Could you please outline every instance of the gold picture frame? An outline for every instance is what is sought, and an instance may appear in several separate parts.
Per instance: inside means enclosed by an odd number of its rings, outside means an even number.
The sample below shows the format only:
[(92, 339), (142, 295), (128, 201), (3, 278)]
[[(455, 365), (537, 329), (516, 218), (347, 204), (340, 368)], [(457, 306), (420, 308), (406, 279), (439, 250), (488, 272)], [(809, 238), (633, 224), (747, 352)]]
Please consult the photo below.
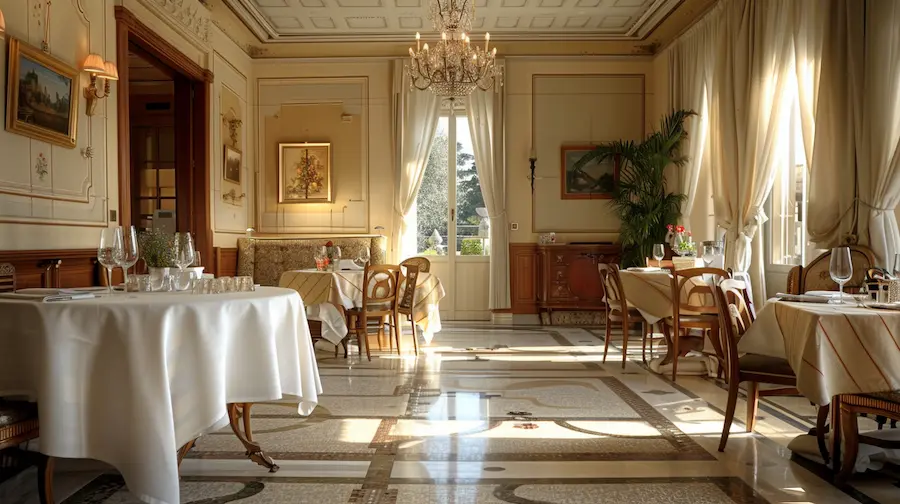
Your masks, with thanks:
[(278, 189), (279, 203), (333, 203), (332, 172), (331, 143), (319, 142), (306, 142), (304, 143), (279, 143), (278, 182)]
[(241, 183), (242, 161), (242, 153), (238, 150), (228, 145), (224, 145), (223, 164), (223, 179), (227, 181), (240, 185)]
[(79, 71), (56, 58), (15, 38), (9, 37), (7, 93), (6, 130), (15, 133), (68, 148), (74, 148), (76, 144), (76, 133), (78, 117)]

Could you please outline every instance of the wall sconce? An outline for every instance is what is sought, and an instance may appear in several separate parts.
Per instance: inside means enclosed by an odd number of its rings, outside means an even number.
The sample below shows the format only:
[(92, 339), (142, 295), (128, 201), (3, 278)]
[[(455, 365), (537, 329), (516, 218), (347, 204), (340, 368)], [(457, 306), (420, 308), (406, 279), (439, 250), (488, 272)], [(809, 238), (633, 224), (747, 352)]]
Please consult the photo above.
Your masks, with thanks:
[(530, 166), (530, 171), (531, 173), (529, 177), (531, 184), (531, 190), (533, 194), (534, 192), (535, 169), (536, 167), (536, 153), (533, 147), (530, 152), (529, 158)]
[[(84, 72), (90, 73), (91, 82), (89, 86), (85, 88), (84, 93), (86, 101), (86, 115), (93, 117), (98, 101), (107, 98), (110, 93), (110, 81), (119, 80), (117, 67), (115, 63), (108, 61), (104, 61), (100, 55), (91, 53), (85, 60), (82, 67)], [(104, 89), (102, 95), (97, 86), (97, 79), (104, 80)]]
[(236, 192), (233, 188), (227, 192), (222, 194), (223, 201), (231, 200), (231, 203), (234, 204), (241, 201), (245, 197), (245, 193), (241, 193), (239, 196)]

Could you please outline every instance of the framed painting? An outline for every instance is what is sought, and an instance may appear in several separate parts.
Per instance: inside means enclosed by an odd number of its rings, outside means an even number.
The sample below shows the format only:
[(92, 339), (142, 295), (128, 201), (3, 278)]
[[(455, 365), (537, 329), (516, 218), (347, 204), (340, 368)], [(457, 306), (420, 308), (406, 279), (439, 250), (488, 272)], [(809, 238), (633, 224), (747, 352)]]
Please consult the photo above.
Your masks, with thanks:
[(331, 143), (279, 143), (278, 179), (279, 183), (279, 203), (332, 203), (332, 174)]
[(224, 180), (240, 185), (241, 184), (242, 160), (242, 153), (231, 146), (225, 145), (223, 159), (223, 176)]
[(561, 146), (561, 199), (611, 199), (613, 191), (618, 181), (619, 173), (618, 160), (608, 159), (599, 163), (595, 160), (580, 168), (575, 168), (576, 162), (589, 152), (593, 150), (595, 146)]
[(78, 114), (78, 71), (74, 68), (38, 49), (28, 45), (15, 38), (9, 38), (6, 127), (8, 131), (69, 148), (76, 147), (76, 130)]

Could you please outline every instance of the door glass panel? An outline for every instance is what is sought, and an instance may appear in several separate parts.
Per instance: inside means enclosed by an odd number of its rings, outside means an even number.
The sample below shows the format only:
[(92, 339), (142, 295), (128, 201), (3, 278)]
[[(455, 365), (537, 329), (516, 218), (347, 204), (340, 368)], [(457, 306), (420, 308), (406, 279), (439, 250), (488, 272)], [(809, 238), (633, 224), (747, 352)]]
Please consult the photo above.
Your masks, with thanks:
[(447, 117), (440, 117), (437, 129), (416, 202), (417, 253), (424, 255), (446, 255), (448, 247), (448, 217), (449, 212), (448, 193), (449, 168), (448, 164), (449, 154), (449, 121)]
[(467, 116), (455, 117), (456, 127), (456, 204), (457, 228), (456, 250), (458, 255), (489, 255), (489, 223), (475, 163), (474, 153)]

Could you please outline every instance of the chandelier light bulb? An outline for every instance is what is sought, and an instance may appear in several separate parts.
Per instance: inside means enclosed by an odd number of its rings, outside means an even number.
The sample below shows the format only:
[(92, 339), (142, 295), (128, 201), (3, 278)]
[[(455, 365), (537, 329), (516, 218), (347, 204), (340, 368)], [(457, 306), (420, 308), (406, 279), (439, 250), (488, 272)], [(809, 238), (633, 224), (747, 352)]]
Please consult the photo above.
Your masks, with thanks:
[(416, 37), (417, 49), (415, 50), (419, 51), (421, 48), (420, 43), (420, 39), (421, 37), (419, 32), (416, 32)]
[(409, 48), (409, 51), (410, 57), (415, 57), (415, 54), (412, 48)]
[(447, 36), (446, 32), (442, 32), (441, 35), (442, 40), (447, 40)]
[(487, 53), (488, 49), (488, 46), (490, 38), (490, 34), (486, 32), (485, 37), (485, 47), (484, 49)]
[(495, 56), (497, 52), (497, 48), (495, 46), (492, 50), (492, 56)]
[(426, 53), (429, 49), (429, 47), (427, 43), (425, 43), (424, 46), (424, 51), (426, 51)]
[(467, 35), (465, 38), (466, 45), (470, 43), (470, 39)]

